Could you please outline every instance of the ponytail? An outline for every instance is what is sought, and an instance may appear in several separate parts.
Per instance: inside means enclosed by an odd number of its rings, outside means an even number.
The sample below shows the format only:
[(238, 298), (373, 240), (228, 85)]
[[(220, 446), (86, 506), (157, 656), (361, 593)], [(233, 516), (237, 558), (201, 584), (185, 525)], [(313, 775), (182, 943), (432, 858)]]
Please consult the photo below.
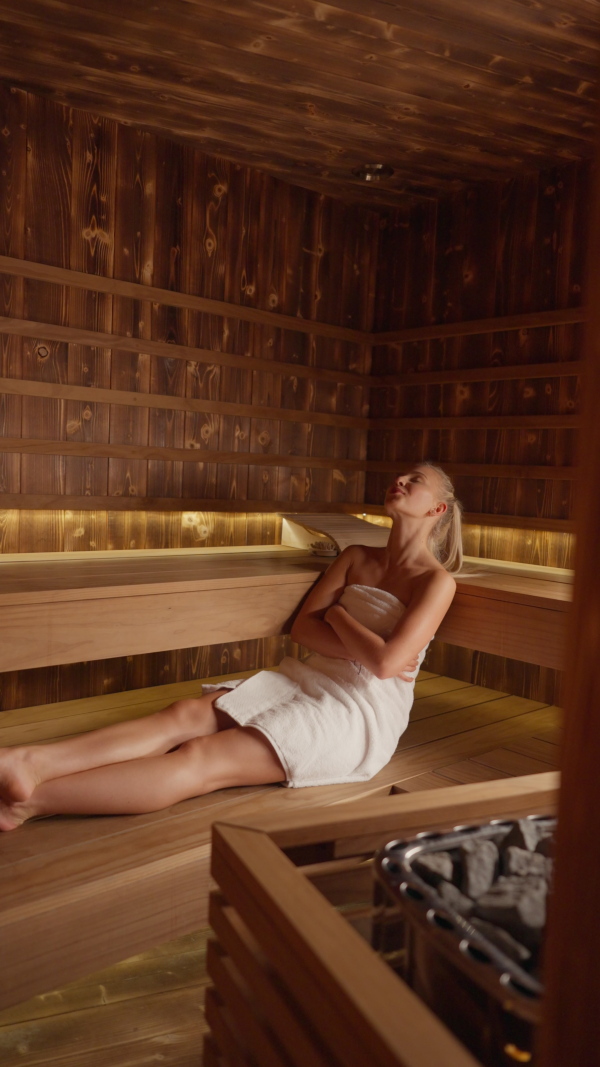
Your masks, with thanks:
[(428, 461), (418, 462), (418, 466), (425, 467), (435, 472), (438, 476), (442, 492), (441, 499), (447, 506), (447, 510), (442, 514), (430, 533), (428, 546), (434, 555), (451, 574), (457, 574), (461, 569), (463, 562), (462, 529), (462, 504), (455, 496), (454, 487), (450, 479), (443, 469)]

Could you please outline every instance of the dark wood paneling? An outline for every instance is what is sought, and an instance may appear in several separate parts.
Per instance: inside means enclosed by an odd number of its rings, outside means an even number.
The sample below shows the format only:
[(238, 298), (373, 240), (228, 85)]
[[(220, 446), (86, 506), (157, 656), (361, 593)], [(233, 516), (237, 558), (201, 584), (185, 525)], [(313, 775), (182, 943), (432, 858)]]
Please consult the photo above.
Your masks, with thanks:
[[(116, 126), (114, 122), (77, 111), (73, 113), (73, 177), (69, 268), (96, 275), (112, 275), (114, 266), (114, 214), (116, 171)], [(68, 344), (67, 382), (89, 388), (110, 386), (111, 355), (107, 349), (76, 344)], [(93, 403), (89, 401), (69, 400), (65, 406), (67, 441), (109, 441), (109, 409), (107, 405)], [(72, 290), (69, 294), (68, 325), (109, 332), (112, 328), (112, 300), (109, 295), (82, 290)], [(107, 493), (109, 460), (94, 460), (68, 456), (65, 460), (65, 493), (75, 495), (93, 495)]]
[[(598, 12), (592, 3), (538, 8), (495, 0), (481, 10), (466, 1), (424, 0), (392, 5), (381, 0), (341, 0), (333, 6), (298, 0), (291, 11), (287, 0), (231, 0), (217, 9), (211, 0), (168, 0), (149, 9), (144, 0), (66, 0), (4, 0), (0, 25), (0, 57), (4, 77), (80, 108), (141, 126), (330, 194), (358, 197), (370, 204), (398, 205), (409, 196), (434, 197), (473, 181), (498, 179), (525, 169), (589, 156), (592, 151), (599, 30)], [(375, 159), (389, 162), (396, 171), (389, 183), (369, 188), (352, 177), (352, 168)], [(473, 293), (484, 279), (480, 270), (473, 278)]]
[[(582, 327), (577, 323), (435, 338), (435, 326), (459, 329), (464, 318), (468, 323), (500, 315), (549, 314), (573, 307), (575, 316), (581, 300), (581, 260), (586, 230), (585, 207), (579, 200), (588, 180), (585, 166), (574, 166), (528, 175), (503, 184), (490, 184), (438, 202), (436, 223), (429, 222), (424, 248), (435, 231), (434, 249), (422, 261), (420, 277), (411, 282), (421, 293), (421, 300), (399, 304), (391, 287), (403, 271), (380, 264), (377, 330), (395, 331), (424, 325), (431, 337), (373, 348), (373, 372), (386, 377), (386, 384), (372, 390), (371, 414), (380, 424), (369, 436), (369, 459), (415, 461), (428, 457), (457, 470), (457, 489), (468, 511), (565, 521), (571, 518), (571, 487), (560, 478), (561, 469), (575, 464), (576, 431), (568, 425), (579, 409), (578, 376), (568, 374), (568, 362), (579, 356)], [(422, 209), (395, 215), (383, 244), (389, 262), (395, 252), (392, 234), (398, 236), (397, 256), (414, 264), (403, 232), (423, 234)], [(530, 477), (508, 479), (494, 475), (505, 464), (528, 464)], [(367, 475), (367, 502), (379, 501), (384, 478), (372, 472)], [(545, 479), (539, 465), (557, 468)], [(473, 463), (472, 477), (457, 465)], [(537, 365), (533, 377), (527, 377), (526, 365)], [(560, 364), (560, 378), (552, 375), (553, 363)], [(518, 417), (532, 420), (519, 428)], [(505, 369), (523, 367), (521, 375)], [(388, 420), (398, 419), (396, 431)]]
[(298, 655), (298, 647), (287, 636), (183, 649), (170, 652), (125, 657), (0, 674), (0, 711), (102, 694), (165, 684), (172, 682), (206, 678), (240, 671), (266, 668), (280, 662), (284, 655)]
[[(24, 92), (2, 86), (0, 90), (0, 125), (2, 129), (0, 140), (0, 254), (25, 258), (25, 197), (27, 158), (27, 98)], [(0, 335), (0, 377), (21, 378), (23, 343), (22, 337)], [(23, 317), (25, 280), (21, 278), (2, 276), (0, 287), (0, 307), (2, 315)], [(22, 403), (21, 397), (4, 395), (0, 396), (0, 434), (8, 436), (21, 433)], [(21, 464), (19, 456), (3, 454), (0, 458), (0, 492), (20, 493)]]
[[(5, 503), (45, 496), (51, 510), (3, 511), (0, 526), (2, 551), (100, 550), (277, 542), (279, 518), (244, 513), (244, 502), (302, 506), (361, 507), (368, 412), (369, 332), (372, 326), (379, 227), (374, 213), (333, 201), (154, 135), (23, 93), (6, 91), (1, 97), (7, 135), (2, 140), (2, 255), (52, 265), (65, 273), (31, 278), (3, 274), (3, 311), (7, 317), (48, 324), (19, 336), (13, 320), (2, 337), (3, 371), (8, 381), (2, 423)], [(289, 646), (279, 641), (197, 649), (2, 677), (2, 707), (22, 705), (274, 664)], [(222, 510), (231, 501), (233, 513), (212, 513), (211, 502)], [(104, 284), (96, 291), (84, 282), (91, 276)], [(113, 280), (141, 287), (118, 291)], [(26, 200), (15, 200), (14, 188), (27, 190)], [(37, 454), (39, 440), (54, 441)], [(21, 455), (9, 450), (18, 438)], [(124, 508), (111, 512), (111, 500)]]
[[(579, 377), (582, 342), (581, 308), (582, 266), (587, 226), (588, 166), (574, 165), (528, 174), (505, 183), (490, 183), (439, 201), (435, 216), (424, 229), (422, 208), (397, 212), (386, 221), (379, 267), (376, 330), (387, 332), (388, 343), (373, 348), (373, 373), (385, 380), (371, 391), (370, 415), (379, 422), (369, 434), (369, 461), (412, 463), (428, 457), (455, 472), (456, 491), (468, 512), (514, 517), (551, 528), (571, 522), (579, 404)], [(427, 658), (429, 669), (538, 699), (559, 700), (559, 674), (435, 643)], [(467, 552), (563, 566), (572, 565), (572, 543), (566, 534), (530, 533), (523, 542), (515, 531), (485, 533), (487, 527), (467, 531), (465, 545)], [(371, 470), (367, 475), (366, 502), (379, 503), (385, 486), (385, 475)], [(552, 315), (552, 320), (513, 320), (503, 324), (483, 321), (499, 316), (539, 315)], [(507, 465), (527, 465), (525, 477), (500, 478)], [(413, 299), (399, 298), (398, 286), (412, 289)], [(420, 259), (413, 254), (411, 241), (419, 236)], [(405, 328), (413, 331), (402, 344), (396, 335)]]
[[(24, 318), (49, 325), (24, 327), (25, 364), (8, 375), (67, 388), (71, 384), (90, 389), (90, 399), (61, 392), (9, 397), (3, 428), (12, 480), (7, 489), (34, 495), (46, 491), (71, 497), (102, 496), (239, 500), (358, 501), (362, 496), (366, 432), (323, 424), (323, 416), (366, 411), (369, 351), (353, 339), (368, 338), (372, 320), (378, 233), (377, 218), (370, 212), (281, 184), (268, 175), (209, 159), (197, 150), (31, 96), (7, 94), (29, 104), (27, 186), (22, 253), (30, 260), (66, 271), (25, 279)], [(161, 397), (209, 399), (232, 407), (193, 413), (177, 407), (110, 404), (106, 390)], [(19, 436), (56, 442), (43, 454), (12, 458), (9, 442)], [(284, 426), (280, 414), (283, 406), (306, 413), (306, 421)], [(91, 276), (112, 285), (96, 291), (76, 282)], [(114, 290), (113, 279), (151, 289)], [(253, 404), (271, 409), (268, 417), (250, 415)], [(309, 418), (312, 410), (322, 417), (316, 434)], [(334, 476), (338, 457), (348, 473)], [(9, 336), (17, 330), (15, 321), (4, 323)], [(180, 459), (192, 450), (193, 465)], [(24, 287), (18, 276), (7, 285)], [(257, 452), (268, 461), (256, 467)], [(238, 308), (243, 319), (226, 312)]]
[[(70, 267), (73, 122), (71, 110), (30, 94), (27, 103), (27, 166), (25, 228), (25, 257), (61, 267)], [(58, 382), (67, 378), (68, 352), (66, 343), (38, 341), (32, 338), (25, 340), (23, 355), (23, 377)], [(29, 398), (23, 400), (22, 433), (28, 436), (61, 440), (66, 436), (66, 411), (62, 402), (41, 398)], [(67, 325), (69, 310), (69, 295), (66, 289), (27, 279), (25, 286), (24, 314), (26, 318)], [(21, 491), (33, 493), (49, 489), (55, 492), (65, 492), (65, 463), (63, 457), (38, 455), (21, 458)]]

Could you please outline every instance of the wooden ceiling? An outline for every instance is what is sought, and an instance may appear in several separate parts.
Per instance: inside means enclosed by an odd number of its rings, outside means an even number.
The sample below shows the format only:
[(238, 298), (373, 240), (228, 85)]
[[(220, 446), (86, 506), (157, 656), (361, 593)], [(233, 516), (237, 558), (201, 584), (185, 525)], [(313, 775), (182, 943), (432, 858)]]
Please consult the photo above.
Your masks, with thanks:
[[(0, 76), (6, 82), (51, 95), (57, 100), (202, 146), (205, 151), (266, 170), (299, 185), (381, 206), (398, 204), (410, 197), (437, 197), (470, 181), (503, 178), (522, 171), (591, 156), (595, 132), (600, 3), (592, 0), (348, 0), (163, 0), (0, 0)], [(352, 167), (381, 161), (396, 171), (389, 181), (366, 185), (352, 177)]]

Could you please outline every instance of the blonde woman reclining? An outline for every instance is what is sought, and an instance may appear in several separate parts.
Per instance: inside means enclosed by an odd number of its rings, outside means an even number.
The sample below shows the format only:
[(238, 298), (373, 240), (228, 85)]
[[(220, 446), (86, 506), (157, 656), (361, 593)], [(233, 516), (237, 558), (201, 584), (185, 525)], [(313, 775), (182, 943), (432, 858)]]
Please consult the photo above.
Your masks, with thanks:
[(395, 477), (386, 494), (385, 508), (393, 523), (386, 548), (349, 547), (334, 562), (308, 596), (294, 624), (291, 637), (313, 651), (306, 661), (285, 657), (278, 672), (263, 671), (246, 680), (224, 684), (199, 697), (180, 700), (148, 718), (114, 725), (62, 742), (0, 750), (0, 830), (13, 830), (30, 818), (58, 814), (125, 814), (150, 812), (202, 794), (232, 786), (281, 783), (293, 788), (371, 779), (390, 759), (407, 724), (414, 693), (414, 678), (429, 643), (449, 607), (456, 589), (452, 573), (461, 566), (461, 507), (443, 470), (424, 462)]

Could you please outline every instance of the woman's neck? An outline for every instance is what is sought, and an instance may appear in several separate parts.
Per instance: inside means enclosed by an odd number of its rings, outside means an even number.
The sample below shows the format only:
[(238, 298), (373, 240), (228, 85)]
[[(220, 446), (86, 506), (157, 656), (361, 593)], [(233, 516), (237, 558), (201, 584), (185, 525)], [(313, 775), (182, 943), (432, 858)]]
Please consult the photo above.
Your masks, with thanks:
[(434, 557), (428, 547), (427, 542), (430, 529), (421, 519), (412, 521), (404, 517), (393, 521), (387, 545), (384, 551), (385, 570), (390, 571), (432, 563)]

